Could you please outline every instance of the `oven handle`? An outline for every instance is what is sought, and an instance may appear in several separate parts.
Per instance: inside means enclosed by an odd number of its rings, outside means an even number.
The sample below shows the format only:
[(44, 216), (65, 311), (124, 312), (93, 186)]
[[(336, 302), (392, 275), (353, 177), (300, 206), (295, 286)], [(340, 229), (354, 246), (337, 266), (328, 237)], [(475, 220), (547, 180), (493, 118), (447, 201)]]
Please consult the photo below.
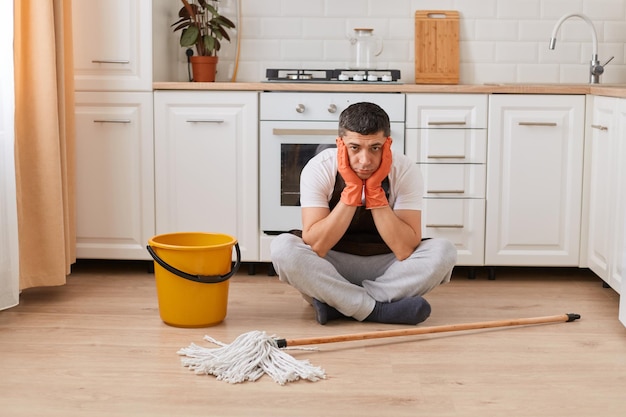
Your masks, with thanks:
[(273, 128), (273, 134), (277, 136), (337, 136), (338, 132), (336, 129), (293, 129)]

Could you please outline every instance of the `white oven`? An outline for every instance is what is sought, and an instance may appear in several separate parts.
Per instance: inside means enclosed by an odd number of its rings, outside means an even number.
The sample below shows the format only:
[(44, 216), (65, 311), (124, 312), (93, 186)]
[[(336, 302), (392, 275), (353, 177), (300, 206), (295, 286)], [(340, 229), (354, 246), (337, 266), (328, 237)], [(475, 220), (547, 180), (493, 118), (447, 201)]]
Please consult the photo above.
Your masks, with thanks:
[(299, 189), (300, 174), (303, 167), (317, 152), (328, 147), (334, 147), (338, 129), (338, 119), (341, 112), (351, 104), (363, 101), (374, 102), (383, 108), (389, 115), (391, 123), (392, 148), (394, 152), (404, 153), (405, 106), (405, 95), (397, 93), (339, 93), (263, 92), (260, 98), (260, 230), (268, 236), (291, 230), (301, 228)]

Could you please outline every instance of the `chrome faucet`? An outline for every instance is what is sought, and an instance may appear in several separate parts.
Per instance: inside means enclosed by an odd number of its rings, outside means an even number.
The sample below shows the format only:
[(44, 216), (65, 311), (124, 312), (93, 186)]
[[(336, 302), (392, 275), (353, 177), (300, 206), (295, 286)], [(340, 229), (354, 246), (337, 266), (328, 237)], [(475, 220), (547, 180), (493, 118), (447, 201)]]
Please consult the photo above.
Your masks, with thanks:
[(601, 65), (598, 59), (598, 43), (596, 30), (591, 20), (586, 15), (574, 13), (572, 14), (565, 15), (555, 24), (550, 41), (549, 49), (554, 51), (556, 43), (556, 37), (561, 24), (570, 17), (578, 17), (585, 21), (590, 28), (592, 39), (592, 55), (590, 63), (590, 83), (595, 84), (600, 83), (600, 76), (604, 71), (604, 67), (615, 57), (611, 57), (608, 61)]

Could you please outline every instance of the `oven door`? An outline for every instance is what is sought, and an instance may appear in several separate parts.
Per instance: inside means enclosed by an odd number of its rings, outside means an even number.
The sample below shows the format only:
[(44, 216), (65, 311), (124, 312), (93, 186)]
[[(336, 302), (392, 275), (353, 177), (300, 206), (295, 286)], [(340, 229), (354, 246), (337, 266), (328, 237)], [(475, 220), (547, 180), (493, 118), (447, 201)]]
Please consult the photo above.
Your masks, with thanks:
[[(261, 121), (260, 127), (260, 225), (263, 232), (271, 235), (302, 228), (300, 205), (300, 175), (303, 168), (310, 159), (322, 150), (334, 146), (337, 135), (337, 122), (315, 122)], [(404, 123), (391, 123), (391, 135), (394, 140), (392, 150), (400, 153), (404, 153)]]

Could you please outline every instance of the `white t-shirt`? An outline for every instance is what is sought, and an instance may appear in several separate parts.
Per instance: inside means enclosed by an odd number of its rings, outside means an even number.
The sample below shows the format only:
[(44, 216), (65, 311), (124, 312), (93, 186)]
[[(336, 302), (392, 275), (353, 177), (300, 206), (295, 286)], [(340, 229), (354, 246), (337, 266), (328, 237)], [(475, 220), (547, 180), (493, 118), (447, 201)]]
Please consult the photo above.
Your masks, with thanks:
[[(337, 172), (337, 148), (331, 148), (321, 152), (310, 160), (302, 170), (300, 181), (300, 201), (302, 207), (323, 207), (328, 208), (334, 189)], [(405, 155), (393, 153), (392, 158), (392, 166), (388, 176), (390, 185), (388, 202), (393, 210), (421, 210), (424, 191), (423, 178), (418, 166)]]

